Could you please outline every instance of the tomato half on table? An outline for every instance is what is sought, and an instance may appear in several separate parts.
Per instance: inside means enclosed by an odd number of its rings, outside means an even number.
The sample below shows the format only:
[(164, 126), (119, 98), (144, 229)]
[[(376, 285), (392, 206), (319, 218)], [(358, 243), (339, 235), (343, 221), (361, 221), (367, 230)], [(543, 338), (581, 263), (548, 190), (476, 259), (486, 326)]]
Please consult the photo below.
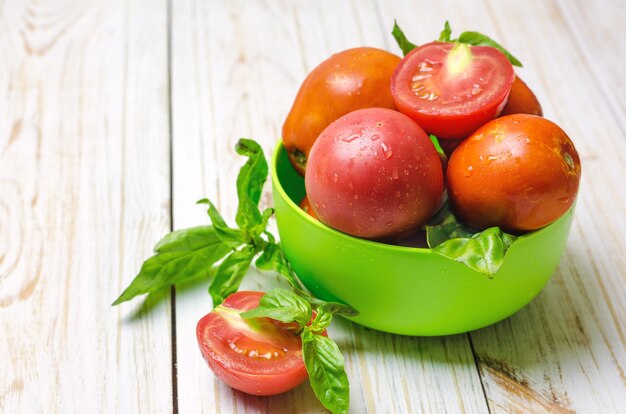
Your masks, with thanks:
[(391, 83), (391, 91), (398, 109), (413, 119), (429, 133), (444, 139), (463, 139), (485, 123), (498, 116), (505, 104), (515, 77), (513, 67), (504, 55), (495, 48), (486, 46), (473, 46), (457, 43), (432, 42), (416, 48), (406, 55), (395, 70)]
[(294, 388), (305, 380), (308, 375), (302, 357), (302, 345), (300, 336), (295, 333), (291, 326), (268, 318), (244, 319), (239, 314), (257, 307), (264, 292), (240, 291), (231, 295), (220, 305), (200, 320), (197, 325), (197, 337), (200, 349), (204, 358), (217, 377), (232, 387), (243, 392), (256, 395), (273, 395), (285, 392)]

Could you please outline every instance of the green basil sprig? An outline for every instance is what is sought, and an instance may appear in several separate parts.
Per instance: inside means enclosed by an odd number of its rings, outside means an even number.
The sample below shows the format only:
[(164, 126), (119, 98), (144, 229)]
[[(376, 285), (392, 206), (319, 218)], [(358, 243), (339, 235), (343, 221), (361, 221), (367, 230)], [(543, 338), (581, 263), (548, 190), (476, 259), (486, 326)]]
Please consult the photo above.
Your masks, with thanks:
[[(473, 31), (466, 31), (461, 33), (457, 39), (452, 39), (451, 36), (452, 32), (448, 21), (446, 21), (444, 27), (444, 28), (440, 34), (438, 41), (445, 42), (451, 42), (462, 43), (477, 46), (489, 46), (497, 49), (504, 54), (511, 64), (515, 66), (522, 67), (522, 63), (500, 44), (486, 35)], [(404, 55), (408, 54), (412, 50), (416, 47), (416, 45), (408, 41), (403, 32), (395, 21), (392, 33)]]
[(322, 404), (333, 413), (347, 413), (349, 406), (349, 384), (345, 369), (343, 356), (336, 343), (332, 339), (320, 334), (330, 325), (333, 315), (322, 307), (316, 308), (316, 318), (309, 324), (312, 314), (312, 307), (308, 302), (293, 292), (282, 289), (274, 289), (265, 294), (261, 299), (258, 307), (240, 314), (244, 318), (254, 318), (267, 317), (285, 322), (296, 322), (298, 326), (298, 332), (301, 336), (303, 360), (305, 364), (313, 391)]
[(229, 295), (237, 291), (250, 266), (256, 257), (256, 266), (261, 270), (276, 271), (285, 279), (295, 293), (314, 306), (322, 308), (329, 312), (353, 317), (359, 313), (345, 304), (324, 301), (314, 297), (304, 290), (274, 236), (266, 230), (269, 219), (275, 211), (270, 207), (261, 212), (259, 206), (262, 190), (268, 176), (268, 165), (260, 145), (251, 139), (240, 139), (236, 146), (237, 153), (247, 157), (247, 161), (240, 169), (237, 180), (238, 207), (235, 220), (237, 227), (230, 227), (211, 201), (204, 198), (197, 203), (209, 206), (207, 212), (212, 224), (175, 231), (165, 236), (155, 247), (155, 255), (145, 261), (139, 273), (112, 305), (117, 305), (140, 295), (156, 291), (192, 279), (203, 277), (212, 278), (209, 289), (214, 306), (218, 306)]
[(512, 243), (516, 240), (516, 236), (505, 233), (498, 227), (491, 227), (481, 232), (471, 228), (458, 221), (458, 220), (447, 203), (432, 221), (436, 224), (426, 226), (427, 238), (428, 245), (434, 252), (462, 263), (492, 279), (502, 265), (506, 253)]
[(144, 262), (139, 273), (132, 282), (112, 304), (117, 305), (139, 295), (157, 291), (178, 283), (205, 275), (208, 279), (212, 272), (212, 265), (218, 261), (231, 250), (218, 236), (213, 226), (200, 226), (192, 228), (174, 231), (159, 241), (155, 247), (156, 254)]
[(411, 51), (418, 46), (414, 44), (408, 40), (403, 32), (398, 25), (396, 20), (394, 20), (394, 26), (392, 32), (392, 34), (403, 53), (403, 55), (407, 55)]

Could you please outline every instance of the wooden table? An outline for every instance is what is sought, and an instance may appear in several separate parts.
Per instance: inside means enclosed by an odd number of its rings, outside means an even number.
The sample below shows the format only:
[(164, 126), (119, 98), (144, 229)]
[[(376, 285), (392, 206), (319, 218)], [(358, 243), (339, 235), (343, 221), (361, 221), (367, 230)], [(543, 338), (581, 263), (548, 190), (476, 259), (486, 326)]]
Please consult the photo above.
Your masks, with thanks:
[[(268, 155), (279, 140), (282, 122), (306, 73), (333, 52), (364, 44), (399, 52), (390, 34), (394, 17), (417, 44), (434, 39), (448, 18), (454, 31), (479, 30), (499, 40), (526, 65), (519, 73), (536, 92), (548, 117), (562, 126), (576, 143), (583, 162), (583, 177), (573, 228), (559, 269), (541, 294), (519, 313), (496, 325), (467, 334), (431, 338), (405, 337), (372, 331), (339, 319), (330, 331), (344, 352), (351, 385), (352, 413), (425, 412), (556, 412), (605, 413), (626, 411), (626, 132), (625, 44), (621, 33), (626, 23), (626, 5), (623, 0), (428, 1), (222, 1), (218, 0), (48, 1), (0, 0), (0, 389), (0, 411), (8, 413), (69, 412), (322, 412), (308, 384), (275, 398), (257, 398), (233, 391), (215, 378), (199, 355), (194, 325), (212, 306), (204, 283), (168, 291), (113, 308), (109, 305), (132, 279), (158, 239), (170, 230), (206, 223), (205, 210), (193, 202), (206, 195), (232, 220), (236, 208), (235, 179), (242, 160), (232, 148), (239, 137), (252, 137), (262, 143)], [(244, 287), (267, 288), (276, 277), (253, 272)], [(271, 204), (268, 185), (262, 204)]]

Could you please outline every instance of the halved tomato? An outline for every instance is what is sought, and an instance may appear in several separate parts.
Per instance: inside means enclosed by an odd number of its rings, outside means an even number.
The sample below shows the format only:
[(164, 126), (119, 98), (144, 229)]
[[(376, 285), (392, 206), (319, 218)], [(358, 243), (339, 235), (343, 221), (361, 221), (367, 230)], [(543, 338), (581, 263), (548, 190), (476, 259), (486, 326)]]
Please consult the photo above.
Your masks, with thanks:
[(409, 116), (428, 132), (444, 139), (463, 139), (485, 123), (498, 116), (505, 104), (515, 77), (512, 65), (502, 53), (493, 47), (483, 46), (475, 46), (459, 43), (432, 42), (416, 48), (404, 57), (396, 69), (391, 81), (391, 89), (396, 105), (400, 111)]
[(244, 319), (239, 314), (257, 307), (264, 292), (240, 291), (231, 295), (220, 305), (200, 320), (197, 325), (197, 337), (202, 355), (216, 376), (233, 388), (253, 395), (272, 395), (282, 393), (294, 388), (305, 380), (308, 375), (302, 357), (302, 345), (300, 337), (293, 329), (292, 325), (282, 323), (268, 318)]

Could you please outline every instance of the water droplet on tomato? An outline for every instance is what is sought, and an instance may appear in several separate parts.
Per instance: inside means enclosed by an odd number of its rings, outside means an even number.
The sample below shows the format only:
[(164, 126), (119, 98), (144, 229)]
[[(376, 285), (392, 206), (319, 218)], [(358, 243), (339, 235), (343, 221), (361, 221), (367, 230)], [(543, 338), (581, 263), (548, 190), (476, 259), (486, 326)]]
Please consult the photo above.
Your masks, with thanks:
[(473, 168), (472, 166), (468, 166), (468, 167), (464, 174), (465, 177), (469, 177), (471, 176), (473, 172)]
[(375, 220), (376, 219), (372, 216), (371, 215), (368, 219), (370, 222), (374, 222)]
[(322, 203), (322, 208), (325, 209), (327, 208), (327, 204), (326, 203)]
[(359, 198), (358, 194), (355, 194), (354, 197), (355, 201), (356, 200)]
[(396, 167), (395, 166), (392, 170), (392, 178), (394, 179), (398, 179), (399, 177), (398, 168)]
[(375, 134), (371, 136), (371, 141), (375, 141), (379, 139), (380, 139), (380, 135), (376, 134)]
[(334, 173), (333, 180), (336, 184), (338, 181), (338, 174), (336, 173)]
[(385, 159), (389, 159), (393, 154), (393, 152), (391, 148), (387, 146), (384, 142), (381, 142), (381, 148)]
[(349, 143), (360, 137), (360, 134), (352, 134), (352, 135), (345, 137), (342, 138), (343, 141)]
[(387, 223), (386, 221), (386, 226), (390, 227), (394, 224), (393, 223), (392, 221), (388, 221)]

